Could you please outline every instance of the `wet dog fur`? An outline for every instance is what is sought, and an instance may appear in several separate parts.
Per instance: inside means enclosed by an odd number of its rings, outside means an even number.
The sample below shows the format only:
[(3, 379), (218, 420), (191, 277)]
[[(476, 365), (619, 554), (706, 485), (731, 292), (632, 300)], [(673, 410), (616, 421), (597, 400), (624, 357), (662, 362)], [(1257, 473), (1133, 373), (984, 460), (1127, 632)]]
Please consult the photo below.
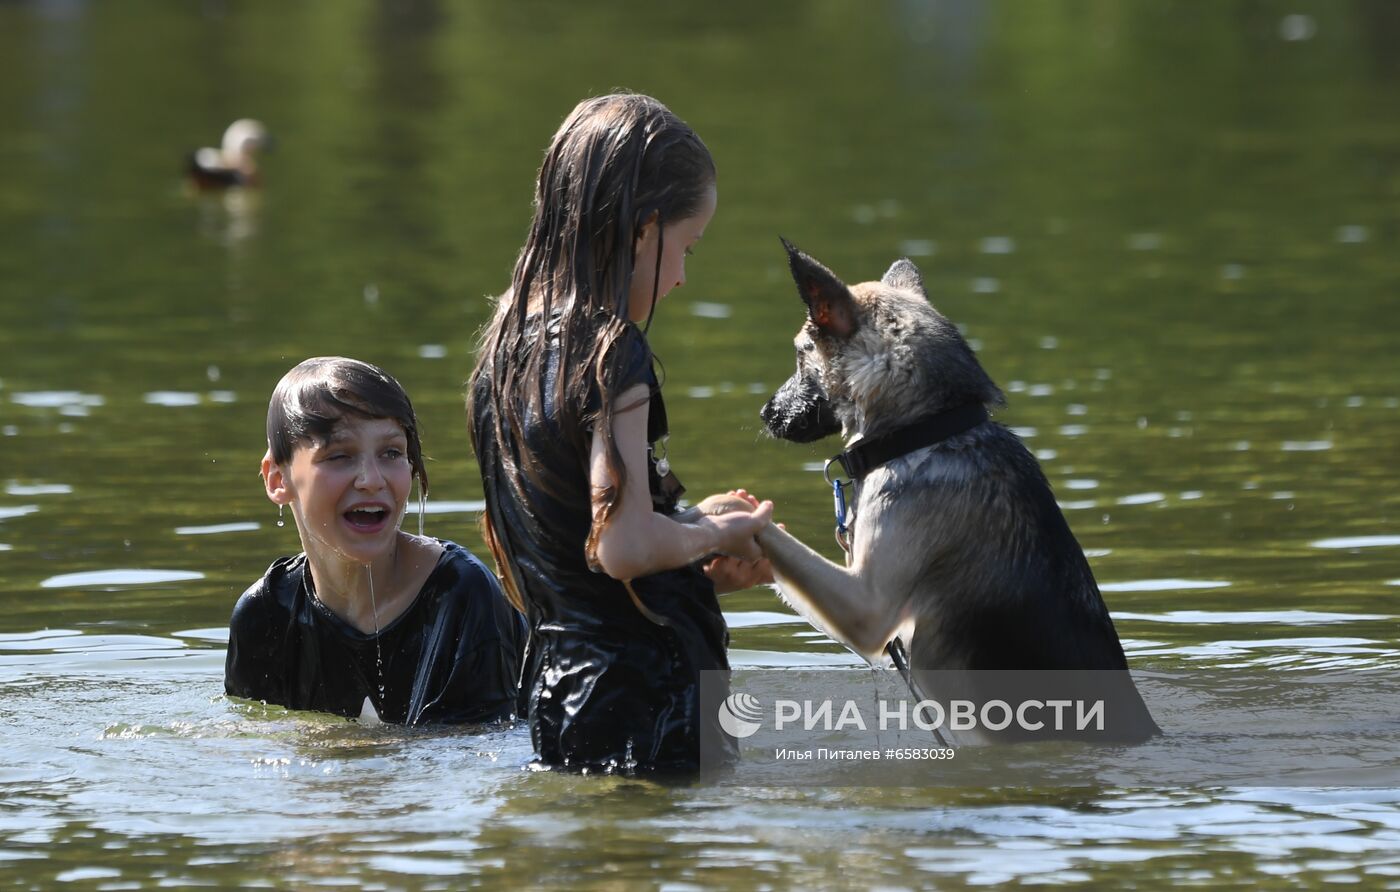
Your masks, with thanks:
[[(914, 673), (909, 682), (921, 694), (917, 674), (948, 670), (1113, 670), (1119, 701), (1112, 737), (1140, 740), (1158, 732), (1130, 677), (1121, 644), (1083, 552), (1072, 533), (1037, 462), (1014, 433), (990, 419), (961, 434), (893, 460), (869, 472), (857, 489), (848, 564), (834, 564), (773, 524), (759, 536), (784, 599), (820, 629), (874, 663), (901, 649)], [(795, 338), (796, 370), (760, 411), (768, 432), (781, 439), (807, 443), (839, 432), (847, 442), (878, 436), (927, 416), (975, 403), (990, 409), (1004, 405), (1004, 398), (954, 324), (930, 305), (919, 270), (907, 258), (895, 262), (880, 280), (848, 286), (820, 262), (783, 241), (807, 316)]]

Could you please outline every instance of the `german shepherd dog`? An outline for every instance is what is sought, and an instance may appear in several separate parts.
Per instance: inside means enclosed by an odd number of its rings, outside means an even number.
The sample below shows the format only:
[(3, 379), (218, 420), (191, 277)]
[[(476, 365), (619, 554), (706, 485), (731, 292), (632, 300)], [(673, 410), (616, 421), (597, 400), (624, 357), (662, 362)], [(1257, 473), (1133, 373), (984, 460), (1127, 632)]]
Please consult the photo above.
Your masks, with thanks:
[[(809, 442), (840, 432), (848, 449), (834, 460), (854, 483), (853, 515), (845, 567), (829, 561), (773, 524), (758, 536), (785, 600), (823, 631), (874, 663), (894, 659), (918, 695), (945, 697), (948, 687), (939, 670), (1111, 670), (1065, 674), (1080, 677), (1077, 690), (1109, 690), (1109, 727), (1098, 739), (1136, 741), (1160, 733), (1130, 678), (1119, 639), (1084, 554), (1072, 533), (1037, 462), (1015, 434), (987, 417), (987, 408), (1005, 405), (1003, 396), (954, 325), (930, 304), (918, 269), (907, 258), (896, 261), (879, 281), (847, 286), (825, 266), (785, 241), (792, 273), (808, 314), (795, 339), (796, 371), (760, 410), (769, 434), (793, 442)], [(837, 474), (836, 491), (848, 492)], [(1046, 677), (1041, 671), (1014, 675)]]

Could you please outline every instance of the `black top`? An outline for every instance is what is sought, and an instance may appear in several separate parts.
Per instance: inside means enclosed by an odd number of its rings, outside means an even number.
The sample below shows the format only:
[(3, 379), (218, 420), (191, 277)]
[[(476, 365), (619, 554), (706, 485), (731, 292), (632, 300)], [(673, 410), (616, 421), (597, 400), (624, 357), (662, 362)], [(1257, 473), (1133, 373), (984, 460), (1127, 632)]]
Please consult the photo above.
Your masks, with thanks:
[(232, 612), (224, 685), (227, 694), (302, 709), (329, 712), (349, 717), (358, 717), (368, 696), (382, 721), (411, 724), (430, 722), (484, 722), (510, 717), (515, 711), (520, 661), (526, 638), (525, 622), (506, 600), (494, 575), (463, 547), (440, 539), (444, 551), (410, 608), (374, 635), (352, 627), (314, 597), (305, 554), (275, 560), (265, 575), (241, 596)]
[[(509, 432), (506, 444), (495, 441), (488, 374), (481, 375), (469, 401), (489, 520), (514, 566), (530, 620), (532, 644), (523, 683), (537, 759), (546, 765), (623, 770), (693, 771), (699, 766), (700, 736), (719, 732), (714, 716), (701, 715), (698, 699), (701, 670), (727, 670), (728, 635), (712, 583), (695, 565), (632, 579), (631, 585), (647, 614), (634, 603), (624, 583), (587, 567), (585, 547), (592, 521), (588, 431), (563, 431), (554, 397), (554, 382), (559, 370), (559, 343), (554, 340), (547, 359), (541, 412), (532, 411), (521, 401), (522, 430)], [(648, 345), (641, 331), (631, 324), (613, 348), (623, 352), (616, 394), (640, 383), (652, 391), (648, 436), (653, 442), (666, 434), (664, 411)], [(651, 461), (648, 482), (657, 511), (674, 514), (681, 489), (672, 476), (661, 479)], [(513, 488), (508, 467), (520, 467), (520, 439), (538, 456), (539, 483), (520, 473), (521, 492)], [(593, 391), (586, 406), (595, 411), (600, 397)], [(729, 745), (715, 737), (721, 750)]]

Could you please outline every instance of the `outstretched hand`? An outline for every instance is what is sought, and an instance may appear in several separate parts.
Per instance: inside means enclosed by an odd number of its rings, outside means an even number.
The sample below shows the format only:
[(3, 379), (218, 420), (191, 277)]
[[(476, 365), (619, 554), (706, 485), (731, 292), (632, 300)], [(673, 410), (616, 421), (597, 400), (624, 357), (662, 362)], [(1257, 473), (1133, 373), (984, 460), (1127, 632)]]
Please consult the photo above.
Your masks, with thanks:
[(746, 504), (743, 509), (726, 511), (719, 514), (710, 515), (707, 519), (718, 533), (719, 541), (716, 551), (722, 555), (755, 562), (763, 557), (755, 537), (770, 522), (773, 509), (772, 502), (761, 502), (756, 507)]
[[(718, 555), (704, 565), (703, 570), (712, 581), (718, 594), (723, 594), (774, 582), (772, 567), (757, 549), (756, 543), (750, 541), (757, 553), (734, 554), (728, 553)], [(716, 494), (701, 501), (696, 507), (704, 514), (717, 518), (729, 514), (741, 514), (752, 518), (763, 517), (765, 521), (754, 528), (755, 535), (771, 518), (772, 502), (762, 502), (742, 488), (725, 494)]]

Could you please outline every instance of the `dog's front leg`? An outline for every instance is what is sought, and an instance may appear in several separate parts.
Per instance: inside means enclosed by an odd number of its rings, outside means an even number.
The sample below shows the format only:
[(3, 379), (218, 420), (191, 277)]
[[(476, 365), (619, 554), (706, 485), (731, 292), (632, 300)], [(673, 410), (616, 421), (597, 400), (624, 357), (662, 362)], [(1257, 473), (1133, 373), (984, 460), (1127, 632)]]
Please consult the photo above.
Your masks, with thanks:
[[(859, 554), (851, 567), (837, 565), (816, 552), (775, 524), (769, 524), (756, 538), (772, 566), (780, 594), (788, 604), (819, 630), (850, 648), (869, 662), (875, 663), (881, 659), (886, 645), (906, 618), (895, 600), (871, 584), (868, 573), (863, 572)], [(717, 514), (734, 510), (749, 511), (753, 505), (736, 495), (718, 494), (703, 499), (699, 504), (675, 516), (681, 522), (691, 522), (702, 514)]]
[(854, 566), (844, 567), (833, 563), (776, 525), (772, 523), (759, 533), (758, 542), (772, 566), (781, 594), (788, 603), (818, 629), (845, 645), (870, 662), (877, 662), (902, 621), (899, 604), (882, 592), (873, 589), (857, 558)]

